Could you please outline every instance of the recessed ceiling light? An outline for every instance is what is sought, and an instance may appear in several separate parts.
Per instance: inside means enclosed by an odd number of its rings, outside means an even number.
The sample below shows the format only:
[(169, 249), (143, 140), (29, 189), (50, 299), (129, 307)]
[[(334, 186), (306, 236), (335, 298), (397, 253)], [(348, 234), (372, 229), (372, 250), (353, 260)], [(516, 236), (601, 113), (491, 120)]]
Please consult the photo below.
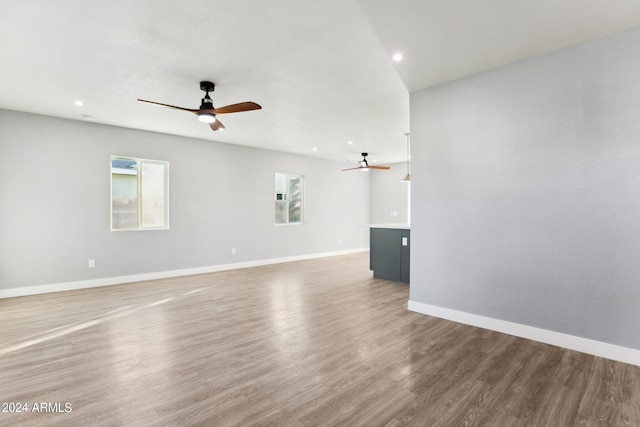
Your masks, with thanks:
[(348, 141), (348, 144), (351, 145), (353, 144), (353, 141), (349, 140), (351, 141)]
[(83, 106), (83, 102), (80, 100), (76, 100), (75, 103), (75, 105), (79, 107), (82, 106)]
[(395, 62), (398, 62), (402, 60), (403, 59), (403, 55), (401, 53), (397, 53), (393, 55), (392, 58)]
[(318, 148), (317, 147), (313, 147), (312, 150), (312, 151), (317, 152), (318, 150)]

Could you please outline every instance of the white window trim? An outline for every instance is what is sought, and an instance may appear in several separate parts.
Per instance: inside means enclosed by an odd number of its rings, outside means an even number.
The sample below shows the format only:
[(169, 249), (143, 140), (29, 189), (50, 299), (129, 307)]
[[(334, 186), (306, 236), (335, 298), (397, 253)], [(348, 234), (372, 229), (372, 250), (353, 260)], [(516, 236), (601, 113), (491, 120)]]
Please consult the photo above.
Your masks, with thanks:
[(274, 172), (277, 174), (286, 175), (287, 179), (287, 189), (286, 194), (289, 195), (289, 177), (299, 177), (301, 181), (302, 200), (301, 201), (301, 217), (299, 222), (289, 222), (289, 209), (287, 209), (287, 223), (274, 223), (275, 227), (290, 226), (299, 226), (304, 224), (305, 215), (306, 195), (305, 183), (305, 179), (304, 175), (298, 173), (278, 172)]
[[(169, 161), (146, 159), (124, 156), (114, 155), (110, 157), (109, 166), (110, 173), (109, 177), (110, 187), (110, 230), (115, 232), (126, 231), (146, 231), (169, 230)], [(132, 228), (113, 228), (113, 181), (112, 176), (113, 174), (112, 161), (116, 159), (132, 160), (137, 162), (139, 166), (144, 163), (150, 164), (163, 165), (165, 169), (163, 186), (165, 190), (164, 207), (163, 211), (164, 215), (164, 225), (157, 227), (142, 226), (142, 210), (141, 195), (140, 191), (141, 187), (141, 167), (138, 168), (138, 191), (137, 197), (138, 199), (138, 227)]]

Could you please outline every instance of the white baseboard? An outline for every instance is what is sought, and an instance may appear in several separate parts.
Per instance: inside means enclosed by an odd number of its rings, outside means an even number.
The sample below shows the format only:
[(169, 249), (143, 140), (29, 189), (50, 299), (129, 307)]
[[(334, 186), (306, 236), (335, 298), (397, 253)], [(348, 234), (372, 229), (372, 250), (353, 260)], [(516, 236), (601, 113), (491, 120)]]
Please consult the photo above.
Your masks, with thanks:
[(90, 288), (122, 284), (143, 281), (207, 273), (252, 267), (312, 259), (370, 251), (368, 247), (354, 249), (295, 256), (242, 262), (184, 269), (139, 274), (86, 280), (51, 284), (4, 289), (0, 289), (0, 299), (32, 295)]
[(553, 345), (634, 365), (640, 366), (640, 350), (633, 349), (570, 335), (534, 327), (472, 314), (468, 313), (409, 300), (408, 309), (412, 311), (461, 323), (495, 331)]

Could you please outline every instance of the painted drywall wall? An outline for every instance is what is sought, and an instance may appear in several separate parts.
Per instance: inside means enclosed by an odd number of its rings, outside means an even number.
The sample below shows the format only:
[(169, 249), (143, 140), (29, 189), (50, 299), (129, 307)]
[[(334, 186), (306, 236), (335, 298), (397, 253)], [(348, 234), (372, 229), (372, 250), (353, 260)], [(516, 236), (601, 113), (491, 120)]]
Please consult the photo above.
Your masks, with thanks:
[(371, 207), (371, 223), (376, 224), (401, 223), (407, 223), (409, 210), (408, 208), (409, 184), (401, 181), (406, 174), (406, 163), (398, 163), (389, 165), (391, 169), (387, 171), (381, 171), (371, 170), (367, 172), (355, 172), (369, 174), (371, 182), (371, 193), (370, 197)]
[(640, 350), (640, 261), (640, 63), (640, 28), (635, 29), (559, 52), (515, 63), (483, 74), (411, 94), (412, 169), (412, 205), (411, 300), (423, 303)]
[[(0, 276), (0, 289), (24, 287), (201, 267), (362, 248), (368, 246), (369, 200), (369, 178), (356, 174), (341, 173), (342, 163), (308, 157), (96, 124), (0, 110)], [(165, 231), (110, 232), (110, 155), (170, 161), (170, 229)], [(304, 225), (274, 226), (274, 175), (276, 171), (301, 174), (305, 177)], [(88, 269), (88, 259), (95, 259), (95, 268)]]

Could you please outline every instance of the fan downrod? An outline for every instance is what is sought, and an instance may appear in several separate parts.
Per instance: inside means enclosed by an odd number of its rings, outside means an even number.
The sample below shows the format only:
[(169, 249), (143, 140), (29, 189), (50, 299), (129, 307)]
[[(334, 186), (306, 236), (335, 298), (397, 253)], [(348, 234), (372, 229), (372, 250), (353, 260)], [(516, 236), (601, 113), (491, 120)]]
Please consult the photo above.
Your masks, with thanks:
[(200, 89), (208, 94), (209, 92), (213, 92), (215, 89), (215, 85), (213, 82), (205, 81), (201, 81), (200, 84)]

